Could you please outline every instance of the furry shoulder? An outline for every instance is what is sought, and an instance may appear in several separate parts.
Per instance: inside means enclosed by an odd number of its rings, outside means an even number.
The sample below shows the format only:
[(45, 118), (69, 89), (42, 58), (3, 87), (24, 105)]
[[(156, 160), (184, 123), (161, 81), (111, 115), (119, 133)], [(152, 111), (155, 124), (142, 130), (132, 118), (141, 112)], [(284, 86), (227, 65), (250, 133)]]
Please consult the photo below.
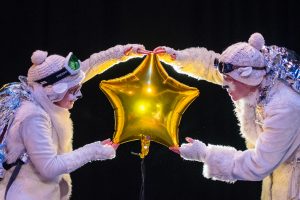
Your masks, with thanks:
[(29, 101), (23, 101), (17, 111), (15, 117), (15, 119), (23, 121), (25, 118), (34, 116), (39, 115), (44, 117), (49, 120), (50, 120), (50, 116), (47, 113), (40, 105), (35, 102)]
[(278, 84), (273, 88), (272, 89), (270, 93), (271, 93), (271, 99), (269, 103), (267, 104), (266, 108), (267, 110), (270, 109), (287, 107), (287, 106), (292, 108), (298, 110), (300, 109), (300, 94), (294, 91), (293, 89), (282, 82), (278, 80)]

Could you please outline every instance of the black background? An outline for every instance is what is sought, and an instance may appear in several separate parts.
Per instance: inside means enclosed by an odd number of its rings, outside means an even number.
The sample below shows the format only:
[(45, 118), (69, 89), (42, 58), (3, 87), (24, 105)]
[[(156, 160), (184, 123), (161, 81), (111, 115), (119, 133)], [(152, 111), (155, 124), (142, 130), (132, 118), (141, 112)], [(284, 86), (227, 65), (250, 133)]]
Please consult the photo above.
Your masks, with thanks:
[[(151, 50), (158, 46), (164, 45), (179, 49), (202, 46), (220, 53), (230, 44), (241, 41), (246, 41), (253, 32), (263, 33), (267, 45), (274, 44), (292, 49), (300, 53), (299, 7), (296, 0), (274, 1), (253, 0), (249, 1), (217, 0), (129, 1), (96, 1), (88, 0), (58, 1), (54, 0), (24, 1), (11, 0), (2, 2), (0, 15), (1, 25), (1, 66), (0, 81), (1, 85), (8, 82), (17, 81), (18, 75), (26, 75), (31, 64), (30, 59), (32, 52), (37, 49), (46, 50), (51, 54), (67, 55), (72, 50), (82, 61), (93, 53), (107, 49), (118, 44), (139, 43)], [(150, 152), (146, 160), (145, 200), (176, 199), (259, 199), (261, 182), (238, 181), (233, 184), (209, 180), (202, 177), (202, 163), (185, 161), (165, 147), (151, 142)], [(188, 136), (213, 144), (229, 145), (241, 150), (245, 149), (244, 141), (239, 135), (239, 131), (230, 98), (221, 87), (202, 81), (195, 80), (184, 75), (176, 74), (170, 66), (164, 65), (169, 75), (186, 84), (198, 88), (201, 93), (185, 112), (181, 120), (179, 133), (180, 143)], [(72, 200), (87, 199), (101, 199), (105, 200), (122, 199), (139, 199), (141, 182), (140, 159), (129, 152), (139, 152), (141, 144), (137, 141), (123, 144), (118, 148), (117, 157), (113, 160), (89, 163), (71, 174), (73, 179), (73, 191)], [(143, 59), (135, 59), (123, 64), (119, 64), (85, 84), (82, 90), (84, 96), (71, 111), (74, 124), (74, 149), (88, 143), (112, 137), (114, 130), (114, 113), (110, 103), (98, 87), (99, 81), (115, 78), (133, 71)]]

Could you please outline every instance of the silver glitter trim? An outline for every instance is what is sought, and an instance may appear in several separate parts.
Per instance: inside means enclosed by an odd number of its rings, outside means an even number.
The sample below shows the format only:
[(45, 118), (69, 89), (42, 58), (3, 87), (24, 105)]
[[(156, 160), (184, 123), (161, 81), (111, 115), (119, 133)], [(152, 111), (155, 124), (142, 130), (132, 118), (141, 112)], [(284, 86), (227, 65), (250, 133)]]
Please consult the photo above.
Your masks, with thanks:
[(273, 78), (273, 80), (278, 79), (284, 82), (288, 85), (298, 93), (300, 93), (300, 61), (299, 57), (295, 52), (284, 47), (280, 47), (273, 45), (271, 46), (264, 46), (262, 50), (265, 59), (265, 63), (267, 68), (267, 74)]
[(7, 129), (9, 128), (11, 122), (13, 121), (14, 115), (17, 110), (20, 106), (23, 100), (24, 101), (33, 101), (33, 96), (32, 98), (31, 94), (26, 88), (25, 84), (20, 82), (15, 82), (4, 85), (0, 90), (0, 135), (1, 139), (0, 146), (0, 163), (3, 163), (5, 161), (6, 153), (5, 155), (6, 141), (5, 143)]

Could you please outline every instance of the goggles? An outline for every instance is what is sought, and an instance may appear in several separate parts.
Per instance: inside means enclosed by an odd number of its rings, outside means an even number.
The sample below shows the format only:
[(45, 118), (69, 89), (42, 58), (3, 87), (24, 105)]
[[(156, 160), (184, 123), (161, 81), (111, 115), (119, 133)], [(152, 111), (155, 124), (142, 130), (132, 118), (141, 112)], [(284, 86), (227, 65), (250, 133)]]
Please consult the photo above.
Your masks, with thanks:
[(54, 84), (55, 83), (61, 80), (66, 77), (71, 75), (75, 75), (79, 73), (80, 69), (80, 62), (78, 58), (71, 52), (70, 52), (66, 58), (62, 69), (48, 76), (38, 80), (34, 82), (36, 82), (40, 83), (43, 87)]
[[(219, 59), (215, 58), (214, 62), (214, 66), (217, 68), (220, 73), (224, 74), (229, 73), (236, 69), (244, 67), (248, 67), (246, 66), (236, 66), (229, 63), (220, 62)], [(252, 67), (252, 69), (259, 70), (264, 70), (267, 68), (263, 67)]]

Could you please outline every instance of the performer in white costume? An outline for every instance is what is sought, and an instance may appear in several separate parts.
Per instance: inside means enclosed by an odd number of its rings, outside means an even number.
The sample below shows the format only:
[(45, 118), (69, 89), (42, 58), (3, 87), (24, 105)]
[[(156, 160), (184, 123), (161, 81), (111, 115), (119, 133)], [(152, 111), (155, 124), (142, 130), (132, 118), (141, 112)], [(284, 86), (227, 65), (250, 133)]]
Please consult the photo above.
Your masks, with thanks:
[(259, 33), (253, 33), (247, 42), (239, 42), (228, 47), (221, 55), (205, 48), (190, 48), (178, 51), (168, 47), (159, 47), (155, 50), (161, 50), (160, 59), (164, 62), (173, 66), (176, 71), (198, 79), (202, 79), (223, 86), (227, 90), (235, 106), (235, 113), (239, 121), (241, 135), (246, 139), (247, 150), (241, 151), (229, 146), (213, 145), (207, 145), (198, 140), (187, 138), (187, 143), (183, 144), (177, 149), (171, 149), (179, 153), (183, 159), (204, 162), (203, 175), (208, 178), (232, 183), (238, 180), (258, 181), (263, 180), (261, 199), (266, 200), (276, 200), (299, 199), (300, 181), (300, 87), (300, 64), (294, 53), (282, 47), (272, 46), (266, 46), (263, 36)]
[[(31, 58), (33, 64), (28, 71), (27, 77), (20, 77), (21, 82), (19, 86), (22, 92), (27, 94), (28, 100), (21, 101), (21, 105), (17, 109), (12, 121), (4, 132), (6, 131), (5, 143), (6, 161), (2, 164), (7, 170), (2, 181), (0, 183), (0, 199), (13, 200), (39, 200), (43, 199), (52, 200), (66, 200), (70, 198), (71, 190), (71, 181), (69, 173), (79, 168), (90, 161), (111, 159), (115, 157), (115, 147), (110, 140), (98, 141), (84, 146), (73, 151), (72, 146), (73, 127), (69, 111), (73, 106), (74, 102), (81, 97), (81, 85), (86, 81), (117, 63), (126, 61), (132, 58), (144, 56), (138, 53), (139, 49), (144, 49), (143, 45), (133, 44), (127, 45), (118, 45), (107, 50), (91, 55), (90, 58), (82, 62), (75, 57), (72, 53), (65, 57), (58, 55), (47, 55), (48, 53), (44, 51), (35, 51)], [(12, 166), (20, 161), (23, 164), (15, 180), (10, 184), (8, 183), (14, 173), (14, 169), (19, 166)]]

